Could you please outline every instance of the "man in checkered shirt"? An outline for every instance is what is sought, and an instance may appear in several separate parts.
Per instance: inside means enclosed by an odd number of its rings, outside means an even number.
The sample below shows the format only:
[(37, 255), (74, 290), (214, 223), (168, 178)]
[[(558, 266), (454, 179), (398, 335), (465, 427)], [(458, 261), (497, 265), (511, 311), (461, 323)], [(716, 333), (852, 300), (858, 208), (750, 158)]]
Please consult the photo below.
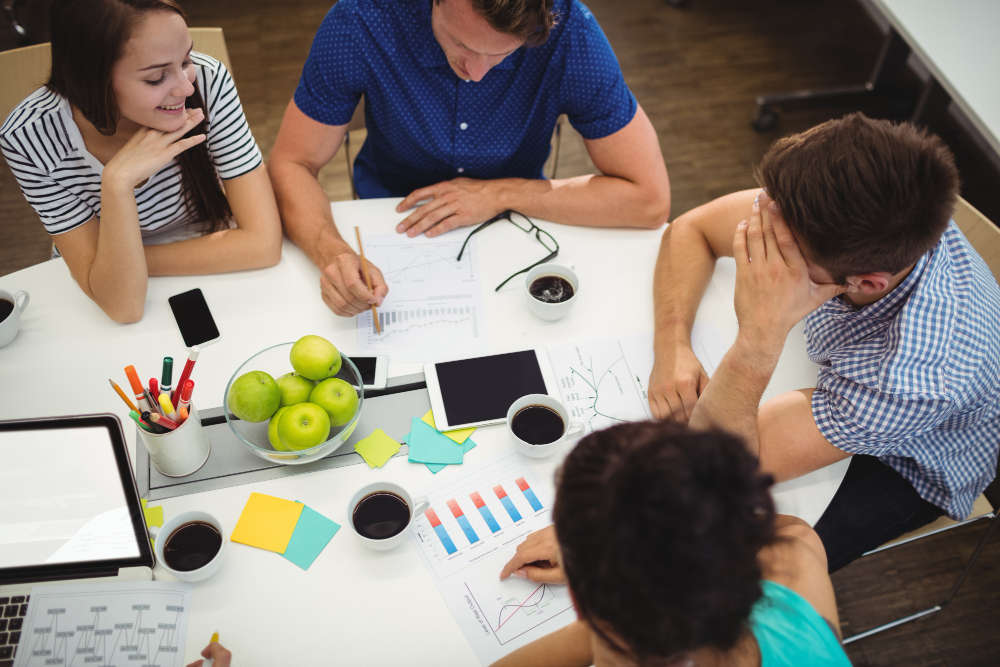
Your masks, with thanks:
[[(831, 573), (871, 549), (947, 514), (956, 520), (968, 516), (976, 498), (996, 476), (1000, 428), (1000, 286), (951, 219), (959, 190), (953, 157), (941, 140), (908, 124), (896, 125), (854, 114), (776, 141), (757, 168), (763, 188), (723, 196), (678, 218), (665, 232), (654, 278), (656, 360), (650, 379), (650, 405), (655, 416), (742, 434), (764, 469), (781, 482), (854, 455), (836, 496), (815, 527), (827, 549)], [(699, 301), (719, 256), (736, 256), (736, 307), (739, 335), (710, 381), (691, 350), (690, 331)], [(809, 356), (821, 366), (816, 388), (787, 392), (759, 406), (789, 330), (804, 317)]]

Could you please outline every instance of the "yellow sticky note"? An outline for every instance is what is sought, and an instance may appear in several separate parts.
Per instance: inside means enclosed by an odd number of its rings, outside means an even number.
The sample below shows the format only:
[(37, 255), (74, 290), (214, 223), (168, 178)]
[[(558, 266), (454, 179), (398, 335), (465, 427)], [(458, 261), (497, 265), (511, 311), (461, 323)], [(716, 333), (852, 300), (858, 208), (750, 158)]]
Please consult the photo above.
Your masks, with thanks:
[[(150, 527), (155, 526), (162, 527), (164, 520), (162, 506), (151, 507), (147, 507), (147, 500), (143, 499), (140, 499), (146, 524)], [(155, 544), (155, 540), (151, 539), (151, 544)]]
[[(444, 435), (458, 444), (462, 444), (476, 429), (474, 428), (469, 428), (465, 429), (462, 429), (443, 432)], [(421, 420), (434, 428), (437, 429), (433, 416), (432, 411), (428, 411)]]
[(382, 467), (400, 449), (401, 445), (386, 434), (380, 429), (375, 429), (371, 435), (355, 444), (355, 450), (363, 457), (370, 467)]
[(231, 535), (232, 541), (284, 554), (303, 509), (303, 504), (258, 493), (252, 493)]

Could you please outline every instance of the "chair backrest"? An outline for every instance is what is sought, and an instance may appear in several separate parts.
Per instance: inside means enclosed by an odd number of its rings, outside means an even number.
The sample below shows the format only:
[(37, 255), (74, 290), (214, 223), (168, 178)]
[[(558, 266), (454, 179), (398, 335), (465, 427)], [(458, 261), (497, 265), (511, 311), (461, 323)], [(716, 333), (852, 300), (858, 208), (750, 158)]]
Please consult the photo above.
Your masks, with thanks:
[(985, 216), (960, 197), (956, 206), (953, 219), (971, 244), (985, 261), (995, 278), (1000, 284), (1000, 230)]
[[(0, 52), (0, 125), (21, 101), (47, 81), (51, 71), (51, 48), (49, 42), (36, 45)], [(194, 42), (194, 49), (220, 60), (232, 72), (228, 51), (221, 28), (191, 28), (189, 31)]]

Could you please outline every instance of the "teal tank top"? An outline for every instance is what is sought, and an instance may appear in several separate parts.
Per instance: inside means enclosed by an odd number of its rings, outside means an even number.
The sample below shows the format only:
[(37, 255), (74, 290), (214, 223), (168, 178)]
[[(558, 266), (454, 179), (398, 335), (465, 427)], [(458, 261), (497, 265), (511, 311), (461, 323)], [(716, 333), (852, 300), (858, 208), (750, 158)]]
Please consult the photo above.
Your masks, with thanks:
[(752, 609), (749, 621), (751, 630), (759, 646), (762, 667), (850, 667), (850, 662), (839, 641), (830, 626), (804, 598), (787, 587), (768, 580), (762, 580), (763, 594)]

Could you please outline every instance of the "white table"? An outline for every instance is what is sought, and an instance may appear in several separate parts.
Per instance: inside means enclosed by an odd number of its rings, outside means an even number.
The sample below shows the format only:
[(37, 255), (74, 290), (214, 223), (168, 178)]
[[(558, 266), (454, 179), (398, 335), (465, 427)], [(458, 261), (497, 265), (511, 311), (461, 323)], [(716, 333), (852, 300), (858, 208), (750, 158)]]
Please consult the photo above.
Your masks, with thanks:
[(1000, 156), (1000, 42), (1000, 2), (994, 0), (870, 0), (900, 34), (989, 144), (996, 155)]
[[(196, 402), (203, 407), (221, 405), (226, 383), (239, 364), (264, 347), (312, 333), (326, 336), (350, 355), (357, 351), (356, 320), (338, 318), (326, 309), (319, 297), (318, 272), (299, 249), (286, 240), (280, 264), (269, 269), (214, 276), (151, 278), (143, 320), (129, 326), (113, 323), (75, 286), (63, 261), (55, 260), (0, 278), (2, 289), (30, 291), (31, 301), (16, 341), (0, 351), (0, 419), (113, 411), (122, 420), (134, 461), (134, 433), (124, 405), (106, 383), (109, 376), (127, 388), (122, 368), (133, 363), (143, 379), (159, 372), (163, 355), (184, 359), (184, 347), (167, 304), (167, 296), (200, 286), (220, 327), (222, 339), (204, 349), (195, 368)], [(231, 543), (222, 571), (195, 588), (185, 662), (194, 661), (215, 628), (243, 664), (333, 664), (356, 665), (474, 665), (478, 662), (410, 543), (385, 553), (367, 550), (344, 527), (307, 572), (266, 551)], [(490, 351), (499, 352), (597, 337), (652, 331), (653, 326), (651, 277), (662, 231), (598, 230), (541, 223), (560, 241), (560, 262), (575, 264), (581, 279), (581, 301), (568, 317), (554, 323), (541, 322), (527, 310), (521, 283), (516, 280), (498, 294), (492, 288), (513, 271), (528, 265), (539, 250), (511, 225), (496, 225), (479, 236)], [(401, 456), (375, 472), (360, 464), (162, 501), (166, 517), (195, 508), (213, 513), (230, 533), (251, 491), (300, 500), (344, 526), (348, 500), (357, 488), (379, 477), (416, 491), (435, 478), (423, 465), (411, 465)], [(776, 493), (779, 508), (814, 523), (832, 498), (846, 469), (846, 461), (781, 487)], [(715, 322), (727, 343), (735, 339), (736, 323), (732, 305), (735, 264), (720, 261), (697, 318)], [(358, 223), (364, 233), (389, 233), (403, 216), (394, 213), (395, 199), (333, 203), (334, 216), (345, 231)], [(815, 367), (806, 359), (801, 329), (793, 331), (768, 393), (815, 385)], [(508, 446), (504, 427), (481, 428), (474, 436), (479, 446), (467, 455), (466, 462), (480, 461)], [(558, 456), (529, 464), (551, 493)], [(390, 376), (420, 371), (419, 365), (390, 365)], [(461, 474), (459, 467), (443, 470), (439, 476)], [(157, 578), (170, 578), (157, 567)]]

